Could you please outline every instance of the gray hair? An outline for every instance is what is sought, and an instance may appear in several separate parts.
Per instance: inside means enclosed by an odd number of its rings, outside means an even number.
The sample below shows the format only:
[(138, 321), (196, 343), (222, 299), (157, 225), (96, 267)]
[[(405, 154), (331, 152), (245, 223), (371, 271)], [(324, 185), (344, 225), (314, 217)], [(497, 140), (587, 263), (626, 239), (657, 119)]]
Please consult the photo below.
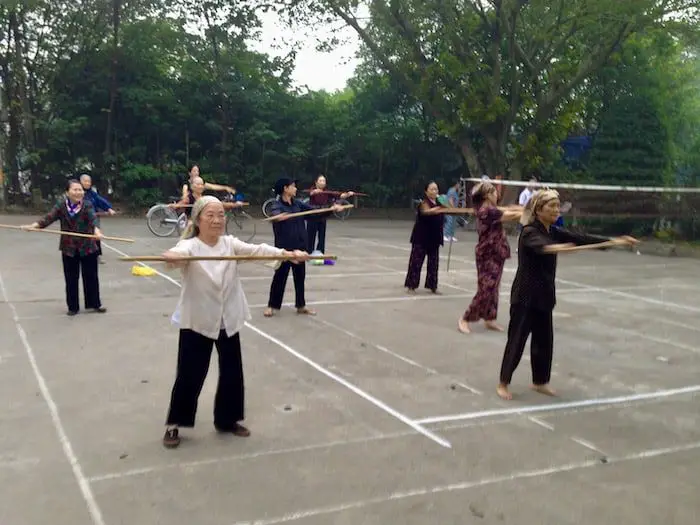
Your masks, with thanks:
[(182, 234), (181, 239), (187, 239), (195, 237), (199, 235), (199, 217), (204, 208), (209, 204), (214, 203), (222, 203), (217, 197), (211, 196), (202, 196), (196, 200), (192, 208), (190, 223)]

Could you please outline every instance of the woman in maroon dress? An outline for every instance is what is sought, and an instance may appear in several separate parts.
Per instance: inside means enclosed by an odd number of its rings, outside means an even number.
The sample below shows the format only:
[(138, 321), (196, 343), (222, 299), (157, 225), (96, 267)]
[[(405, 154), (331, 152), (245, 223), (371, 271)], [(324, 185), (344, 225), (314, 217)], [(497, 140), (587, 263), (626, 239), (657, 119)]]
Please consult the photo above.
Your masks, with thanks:
[[(335, 204), (338, 199), (345, 199), (355, 195), (353, 191), (345, 192), (336, 192), (327, 190), (327, 181), (325, 176), (321, 174), (316, 179), (310, 190), (310, 196), (309, 203), (315, 208), (326, 207)], [(309, 216), (306, 221), (307, 225), (308, 248), (306, 252), (310, 254), (317, 250), (322, 254), (325, 253), (326, 226), (328, 215), (319, 215), (317, 216)], [(316, 247), (316, 237), (318, 234), (318, 244)]]
[(478, 281), (478, 290), (470, 305), (458, 323), (459, 332), (470, 333), (469, 323), (483, 319), (487, 328), (496, 331), (504, 331), (496, 322), (500, 284), (505, 262), (510, 256), (510, 248), (503, 227), (503, 222), (519, 220), (522, 214), (522, 207), (515, 207), (502, 209), (497, 207), (498, 193), (495, 185), (485, 181), (476, 185), (472, 191), (472, 199), (478, 221), (478, 232), (479, 238), (475, 250)]
[(417, 208), (416, 218), (410, 239), (412, 247), (404, 286), (413, 294), (419, 285), (421, 271), (426, 255), (428, 260), (425, 287), (437, 294), (439, 258), (439, 249), (443, 244), (443, 234), (444, 214), (448, 209), (441, 205), (437, 200), (439, 190), (437, 184), (431, 180), (424, 189), (424, 196)]

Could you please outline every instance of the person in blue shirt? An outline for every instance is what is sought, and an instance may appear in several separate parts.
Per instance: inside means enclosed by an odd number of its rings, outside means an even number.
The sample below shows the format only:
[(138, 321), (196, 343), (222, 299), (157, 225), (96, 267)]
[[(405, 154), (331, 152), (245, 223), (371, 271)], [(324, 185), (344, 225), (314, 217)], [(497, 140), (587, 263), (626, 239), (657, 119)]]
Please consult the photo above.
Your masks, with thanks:
[(556, 221), (553, 225), (559, 228), (564, 228), (565, 225), (563, 217), (563, 214), (567, 213), (571, 210), (572, 206), (571, 202), (565, 202), (561, 204), (560, 210), (560, 214)]
[[(274, 189), (278, 198), (271, 208), (270, 216), (273, 222), (274, 242), (275, 247), (290, 251), (306, 252), (308, 245), (308, 236), (304, 217), (289, 217), (289, 215), (318, 208), (296, 199), (297, 189), (297, 181), (287, 177), (282, 177), (276, 182)], [(284, 294), (290, 269), (292, 270), (295, 290), (295, 305), (298, 314), (315, 315), (315, 311), (306, 307), (305, 298), (305, 262), (294, 263), (284, 260), (275, 272), (271, 285), (268, 304), (264, 312), (265, 317), (273, 317), (273, 312), (281, 309)], [(342, 209), (338, 204), (328, 208), (328, 214)]]
[[(90, 202), (95, 210), (96, 214), (96, 227), (100, 228), (100, 212), (104, 212), (114, 216), (116, 213), (113, 208), (111, 203), (102, 197), (92, 185), (92, 181), (91, 176), (84, 174), (80, 176), (80, 182), (84, 192), (84, 199)], [(101, 265), (103, 263), (102, 258), (101, 242), (98, 239), (97, 243), (98, 251), (98, 260)]]
[[(444, 242), (455, 242), (458, 240), (454, 237), (456, 216), (450, 215), (446, 215), (443, 230), (443, 238)], [(459, 181), (449, 188), (449, 189), (446, 195), (446, 206), (451, 207), (459, 207), (459, 196), (458, 192), (459, 188)]]

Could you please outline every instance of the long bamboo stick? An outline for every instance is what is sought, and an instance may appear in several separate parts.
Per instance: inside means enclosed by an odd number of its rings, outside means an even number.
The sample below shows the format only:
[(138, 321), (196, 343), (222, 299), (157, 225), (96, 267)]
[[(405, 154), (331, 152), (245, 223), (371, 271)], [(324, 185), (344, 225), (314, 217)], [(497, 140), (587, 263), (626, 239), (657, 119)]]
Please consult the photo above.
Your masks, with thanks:
[[(240, 206), (234, 206), (235, 202), (232, 202), (222, 201), (223, 206), (226, 208), (232, 208), (248, 206), (251, 204), (248, 202), (242, 202), (241, 201)], [(172, 206), (174, 208), (190, 208), (194, 206), (193, 204), (183, 204), (173, 203)]]
[(567, 247), (557, 249), (554, 253), (574, 252), (581, 251), (599, 249), (620, 246), (627, 246), (629, 245), (620, 244), (614, 240), (610, 240), (608, 241), (604, 241), (599, 243), (583, 245)]
[[(295, 259), (291, 256), (233, 255), (234, 256), (183, 256), (177, 259), (177, 262), (192, 261), (282, 261)], [(170, 262), (162, 256), (150, 255), (143, 256), (126, 256), (118, 258), (121, 261), (144, 262)], [(337, 256), (333, 255), (310, 255), (308, 260), (337, 260)]]
[(20, 226), (0, 224), (0, 228), (19, 230), (27, 232), (34, 232), (56, 234), (98, 240), (108, 240), (133, 243), (134, 239), (108, 236), (104, 236), (100, 237), (96, 235), (50, 229), (30, 228), (25, 228)]
[[(287, 219), (310, 215), (325, 213), (332, 210), (332, 208), (329, 207), (317, 209), (294, 213), (283, 215), (282, 214), (269, 217), (261, 220), (266, 221), (272, 221), (279, 220), (283, 218)], [(350, 204), (341, 206), (340, 209), (347, 209), (355, 207), (351, 204)]]

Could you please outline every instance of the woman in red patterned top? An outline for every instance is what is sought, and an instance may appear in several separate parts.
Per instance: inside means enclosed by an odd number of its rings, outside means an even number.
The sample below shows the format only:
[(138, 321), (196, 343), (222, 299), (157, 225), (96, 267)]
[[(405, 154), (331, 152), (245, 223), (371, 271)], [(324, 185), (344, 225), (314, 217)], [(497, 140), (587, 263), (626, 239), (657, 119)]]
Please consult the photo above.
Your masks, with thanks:
[(522, 214), (522, 207), (515, 207), (502, 209), (497, 207), (498, 195), (496, 187), (487, 180), (476, 185), (472, 191), (472, 199), (478, 221), (478, 232), (479, 238), (475, 249), (478, 280), (478, 290), (470, 305), (458, 323), (459, 330), (464, 333), (470, 333), (469, 323), (484, 319), (486, 328), (496, 331), (504, 331), (496, 322), (500, 283), (506, 259), (510, 258), (510, 248), (502, 225), (503, 221), (514, 221), (519, 220)]
[[(66, 287), (66, 299), (69, 317), (79, 313), (79, 278), (82, 271), (85, 308), (100, 313), (107, 312), (101, 304), (98, 273), (98, 258), (99, 250), (96, 239), (60, 235), (59, 249), (62, 253), (63, 268)], [(90, 202), (84, 199), (84, 190), (79, 180), (70, 180), (67, 184), (66, 193), (42, 219), (24, 227), (32, 229), (43, 229), (58, 220), (62, 231), (94, 235), (102, 238), (102, 233), (96, 225), (97, 216), (94, 208)]]
[[(334, 204), (337, 199), (345, 199), (354, 195), (353, 191), (341, 192), (328, 191), (326, 177), (320, 174), (316, 179), (310, 190), (310, 198), (309, 203), (316, 208), (326, 207)], [(325, 215), (321, 216), (311, 216), (307, 218), (308, 253), (310, 254), (316, 249), (323, 254), (325, 250), (326, 224), (328, 216)], [(318, 233), (318, 244), (316, 247), (316, 236)]]

